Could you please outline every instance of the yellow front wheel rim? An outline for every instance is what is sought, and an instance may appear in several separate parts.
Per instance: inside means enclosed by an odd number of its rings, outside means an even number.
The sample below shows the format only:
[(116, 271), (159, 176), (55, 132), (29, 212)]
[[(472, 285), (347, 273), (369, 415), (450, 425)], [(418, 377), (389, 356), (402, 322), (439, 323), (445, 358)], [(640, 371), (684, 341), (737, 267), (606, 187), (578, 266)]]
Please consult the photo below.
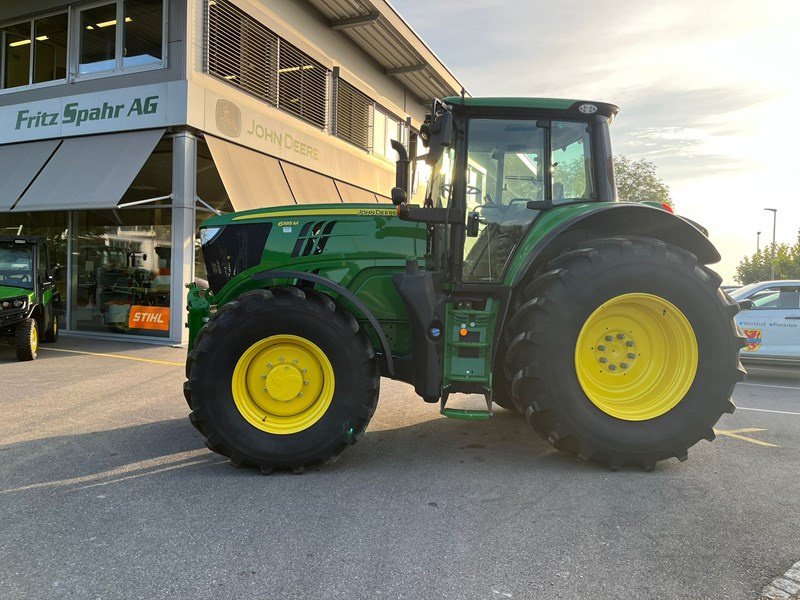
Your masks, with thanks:
[(698, 366), (698, 345), (692, 325), (686, 317), (675, 305), (656, 295), (641, 293), (630, 293), (615, 297), (605, 302), (590, 315), (580, 330), (575, 351), (575, 367), (579, 382), (588, 399), (599, 409), (610, 416), (629, 421), (643, 421), (658, 417), (668, 412), (680, 403), (693, 383)]
[(321, 418), (331, 405), (335, 387), (334, 373), (330, 360), (316, 344), (302, 337), (293, 335), (275, 335), (260, 340), (249, 347), (238, 360), (232, 376), (232, 394), (236, 407), (248, 423), (265, 432), (283, 435), (297, 433), (309, 428)]
[(32, 352), (36, 353), (38, 349), (38, 331), (36, 326), (32, 324), (30, 335), (30, 344)]

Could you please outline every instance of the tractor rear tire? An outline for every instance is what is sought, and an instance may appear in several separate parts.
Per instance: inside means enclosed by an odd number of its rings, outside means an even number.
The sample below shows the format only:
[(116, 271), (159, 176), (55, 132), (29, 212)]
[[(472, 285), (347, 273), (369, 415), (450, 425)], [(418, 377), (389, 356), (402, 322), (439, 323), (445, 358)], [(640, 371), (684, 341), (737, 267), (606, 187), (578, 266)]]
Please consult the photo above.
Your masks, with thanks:
[(15, 348), (18, 361), (29, 361), (34, 360), (38, 357), (39, 331), (37, 320), (33, 318), (27, 318), (18, 324), (15, 331)]
[(721, 278), (696, 260), (694, 254), (654, 239), (629, 237), (592, 240), (555, 258), (518, 294), (504, 336), (506, 366), (513, 375), (510, 384), (513, 401), (535, 430), (557, 449), (576, 455), (579, 460), (605, 463), (615, 470), (624, 465), (640, 465), (649, 471), (659, 461), (674, 457), (685, 461), (688, 449), (701, 439), (714, 440), (713, 427), (723, 414), (735, 410), (730, 400), (734, 385), (745, 377), (738, 354), (745, 341), (733, 321), (739, 306), (719, 289)]
[(184, 391), (192, 412), (189, 419), (206, 438), (206, 445), (213, 451), (228, 457), (236, 467), (258, 467), (265, 475), (276, 469), (287, 469), (297, 473), (318, 465), (333, 462), (366, 428), (375, 410), (379, 392), (379, 366), (372, 345), (354, 317), (327, 295), (311, 290), (289, 287), (247, 292), (224, 306), (201, 331), (187, 360), (187, 381)]

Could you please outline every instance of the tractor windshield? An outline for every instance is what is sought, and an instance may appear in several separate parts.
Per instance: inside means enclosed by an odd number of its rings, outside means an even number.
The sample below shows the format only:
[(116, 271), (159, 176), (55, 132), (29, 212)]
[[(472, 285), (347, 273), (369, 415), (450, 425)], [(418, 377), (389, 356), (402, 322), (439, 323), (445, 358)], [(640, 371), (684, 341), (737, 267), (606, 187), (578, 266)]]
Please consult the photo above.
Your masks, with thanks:
[(26, 289), (33, 289), (34, 284), (33, 267), (33, 245), (10, 242), (0, 244), (0, 285), (11, 286)]

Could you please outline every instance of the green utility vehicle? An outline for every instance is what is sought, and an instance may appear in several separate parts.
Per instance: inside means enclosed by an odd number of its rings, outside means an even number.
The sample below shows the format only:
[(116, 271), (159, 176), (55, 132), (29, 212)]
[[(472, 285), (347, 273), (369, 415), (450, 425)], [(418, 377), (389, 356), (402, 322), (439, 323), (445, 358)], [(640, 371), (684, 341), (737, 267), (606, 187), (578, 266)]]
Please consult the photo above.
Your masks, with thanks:
[(46, 342), (55, 342), (58, 337), (58, 325), (55, 307), (59, 300), (49, 263), (47, 246), (43, 236), (18, 236), (0, 235), (0, 338), (15, 345), (17, 358), (22, 361), (33, 360), (37, 357), (40, 337)]
[[(298, 471), (332, 461), (364, 431), (375, 410), (381, 376), (408, 382), (425, 402), (436, 403), (446, 417), (479, 420), (492, 416), (492, 402), (523, 415), (536, 432), (558, 449), (616, 468), (630, 464), (652, 469), (657, 462), (674, 456), (683, 461), (693, 443), (714, 438), (713, 427), (723, 413), (734, 411), (730, 398), (735, 383), (745, 377), (737, 356), (745, 341), (732, 321), (740, 307), (718, 288), (722, 279), (706, 266), (721, 259), (702, 228), (659, 207), (616, 202), (609, 125), (619, 109), (605, 103), (550, 99), (455, 97), (436, 102), (420, 134), (429, 153), (416, 159), (416, 173), (426, 168), (430, 174), (422, 205), (409, 205), (409, 158), (398, 142), (397, 185), (392, 191), (393, 206), (372, 204), (296, 206), (253, 210), (209, 218), (199, 230), (210, 289), (190, 288), (188, 301), (190, 340), (185, 391), (193, 422), (213, 449), (239, 466)], [(447, 405), (456, 393), (483, 394), (486, 410), (458, 410)]]

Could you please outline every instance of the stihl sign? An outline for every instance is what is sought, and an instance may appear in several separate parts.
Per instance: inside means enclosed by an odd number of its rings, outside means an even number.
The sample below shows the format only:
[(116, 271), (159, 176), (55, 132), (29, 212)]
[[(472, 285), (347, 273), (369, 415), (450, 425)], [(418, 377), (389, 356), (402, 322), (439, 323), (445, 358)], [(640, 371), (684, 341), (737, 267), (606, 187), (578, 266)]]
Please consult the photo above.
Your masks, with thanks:
[(169, 317), (170, 309), (167, 307), (145, 306), (135, 306), (131, 306), (128, 326), (132, 329), (139, 329), (169, 331)]

